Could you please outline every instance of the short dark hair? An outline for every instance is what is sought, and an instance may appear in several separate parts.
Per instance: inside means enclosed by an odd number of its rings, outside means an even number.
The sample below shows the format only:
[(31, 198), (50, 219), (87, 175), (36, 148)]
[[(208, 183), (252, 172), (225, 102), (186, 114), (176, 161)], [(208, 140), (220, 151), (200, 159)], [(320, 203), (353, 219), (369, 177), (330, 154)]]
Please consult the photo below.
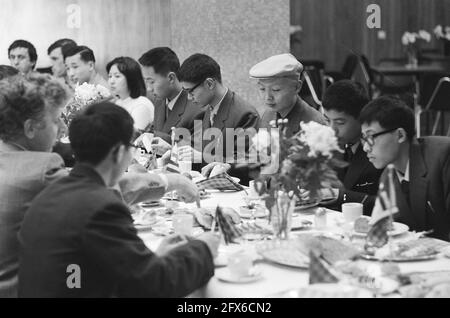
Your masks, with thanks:
[(168, 47), (157, 47), (148, 51), (142, 55), (139, 59), (140, 64), (146, 67), (153, 67), (155, 72), (161, 75), (166, 75), (170, 72), (177, 74), (180, 68), (180, 63), (178, 58), (174, 51)]
[(26, 78), (22, 76), (16, 76), (8, 77), (0, 81), (0, 139), (6, 141), (13, 140), (23, 135), (24, 122), (29, 119), (33, 119), (39, 121), (44, 117), (46, 107), (53, 108), (59, 108), (64, 106), (68, 98), (68, 94), (62, 83), (47, 74), (32, 73)]
[(108, 63), (106, 67), (107, 72), (109, 73), (112, 66), (116, 64), (118, 69), (125, 77), (130, 94), (130, 98), (136, 98), (140, 96), (146, 96), (146, 88), (141, 69), (139, 63), (133, 59), (129, 57), (117, 57)]
[(358, 118), (360, 113), (363, 108), (370, 100), (364, 86), (357, 82), (349, 80), (342, 80), (334, 83), (325, 91), (324, 97), (322, 103), (323, 108), (327, 110), (334, 110), (339, 112), (343, 112), (356, 118)]
[(30, 60), (30, 61), (35, 63), (34, 65), (35, 67), (38, 56), (36, 50), (36, 49), (33, 44), (25, 40), (16, 40), (9, 46), (8, 51), (8, 57), (9, 57), (11, 50), (18, 48), (27, 48)]
[(391, 96), (382, 96), (368, 103), (362, 110), (359, 119), (361, 124), (365, 123), (369, 124), (377, 121), (382, 128), (389, 129), (402, 128), (406, 131), (408, 139), (412, 139), (415, 134), (415, 119), (413, 111), (401, 99)]
[(212, 78), (216, 80), (220, 83), (222, 82), (220, 66), (216, 61), (207, 55), (198, 53), (192, 55), (185, 60), (182, 64), (179, 71), (178, 77), (180, 81), (188, 82), (193, 83), (200, 83), (208, 78)]
[(68, 48), (69, 49), (63, 51), (63, 54), (64, 60), (68, 57), (75, 56), (73, 55), (80, 54), (80, 58), (85, 62), (87, 62), (91, 61), (95, 63), (96, 62), (95, 58), (94, 53), (89, 47), (85, 46), (72, 46)]
[(110, 102), (101, 102), (87, 107), (74, 118), (69, 127), (69, 138), (76, 160), (79, 162), (89, 163), (95, 165), (100, 163), (105, 158), (112, 148), (120, 144), (128, 146), (131, 142), (134, 135), (134, 122), (131, 116), (125, 109)]
[(15, 68), (11, 66), (7, 65), (0, 65), (0, 80), (1, 80), (8, 77), (16, 75), (20, 72)]
[(76, 42), (74, 40), (66, 38), (64, 38), (56, 41), (52, 44), (49, 47), (47, 51), (48, 55), (54, 50), (58, 48), (62, 48), (60, 49), (63, 50), (63, 47), (68, 46), (73, 46), (71, 47), (77, 46)]

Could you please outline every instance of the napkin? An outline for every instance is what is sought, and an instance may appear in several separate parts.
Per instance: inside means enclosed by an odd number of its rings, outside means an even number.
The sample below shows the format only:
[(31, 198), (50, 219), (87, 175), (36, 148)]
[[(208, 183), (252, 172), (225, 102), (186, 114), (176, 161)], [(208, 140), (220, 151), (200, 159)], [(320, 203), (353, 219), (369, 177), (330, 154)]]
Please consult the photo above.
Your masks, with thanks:
[(200, 181), (196, 183), (197, 186), (200, 190), (205, 189), (215, 189), (223, 191), (225, 190), (236, 191), (240, 191), (245, 189), (238, 183), (233, 180), (226, 172), (219, 174), (204, 180)]

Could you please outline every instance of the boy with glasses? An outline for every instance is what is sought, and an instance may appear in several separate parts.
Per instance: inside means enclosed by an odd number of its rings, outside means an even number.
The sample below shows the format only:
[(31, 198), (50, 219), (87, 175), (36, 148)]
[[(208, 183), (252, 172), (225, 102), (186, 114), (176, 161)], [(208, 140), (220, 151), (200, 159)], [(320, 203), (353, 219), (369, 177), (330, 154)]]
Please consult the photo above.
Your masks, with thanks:
[(422, 231), (433, 230), (432, 236), (449, 242), (450, 222), (450, 138), (435, 136), (431, 137), (415, 138), (414, 113), (405, 103), (398, 99), (390, 97), (381, 97), (371, 102), (363, 108), (359, 118), (362, 126), (361, 142), (370, 162), (378, 169), (385, 168), (389, 163), (395, 166), (394, 182), (396, 189), (399, 212), (394, 216), (397, 221), (407, 224), (414, 231)]

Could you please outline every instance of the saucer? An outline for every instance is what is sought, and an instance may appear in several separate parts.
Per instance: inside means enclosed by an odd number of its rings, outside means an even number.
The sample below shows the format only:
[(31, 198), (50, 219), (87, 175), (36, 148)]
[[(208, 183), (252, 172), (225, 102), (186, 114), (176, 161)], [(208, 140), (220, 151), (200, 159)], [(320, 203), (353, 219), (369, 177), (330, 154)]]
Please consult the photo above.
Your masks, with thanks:
[(225, 269), (221, 271), (217, 271), (215, 275), (220, 281), (222, 281), (230, 283), (234, 283), (238, 284), (255, 282), (263, 278), (262, 272), (259, 267), (255, 266), (249, 270), (250, 274), (245, 276), (239, 277), (232, 275), (228, 269)]

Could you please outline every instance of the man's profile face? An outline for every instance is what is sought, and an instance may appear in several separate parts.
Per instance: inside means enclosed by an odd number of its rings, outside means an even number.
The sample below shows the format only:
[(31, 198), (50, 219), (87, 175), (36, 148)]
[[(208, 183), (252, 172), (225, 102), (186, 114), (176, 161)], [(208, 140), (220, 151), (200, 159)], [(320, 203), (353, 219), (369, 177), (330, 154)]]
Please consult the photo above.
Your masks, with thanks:
[[(391, 132), (377, 136), (374, 140), (374, 144), (375, 145), (371, 146), (367, 143), (363, 143), (363, 148), (366, 153), (369, 160), (377, 169), (381, 169), (385, 168), (388, 164), (392, 163), (398, 159), (400, 155), (400, 148), (402, 141), (399, 140), (398, 129)], [(378, 122), (373, 122), (371, 123), (364, 123), (361, 125), (362, 135), (367, 136), (373, 135), (378, 133), (386, 131)]]
[(47, 152), (51, 152), (53, 147), (57, 140), (58, 134), (63, 126), (62, 119), (61, 120), (62, 107), (52, 108), (46, 106), (44, 112), (44, 116), (40, 122), (36, 123), (36, 125), (38, 128), (33, 138), (29, 140), (29, 145), (32, 151), (36, 151)]
[(28, 49), (23, 47), (19, 47), (12, 49), (9, 54), (9, 58), (11, 65), (12, 66), (17, 69), (20, 73), (24, 74), (28, 74), (30, 72), (34, 69), (35, 63), (30, 60)]
[(259, 90), (259, 94), (266, 107), (274, 110), (280, 112), (287, 110), (294, 105), (297, 99), (297, 95), (299, 91), (300, 87), (300, 83), (294, 79), (286, 78), (274, 78), (272, 79), (260, 79), (257, 84)]
[(65, 59), (66, 70), (70, 80), (74, 83), (82, 84), (86, 82), (89, 83), (91, 75), (94, 70), (94, 64), (92, 61), (86, 62), (82, 60), (79, 53)]
[(49, 55), (51, 63), (52, 71), (53, 75), (56, 77), (65, 77), (66, 73), (66, 65), (65, 67), (62, 51), (60, 47), (58, 47), (51, 51)]
[(359, 141), (359, 138), (361, 134), (361, 126), (359, 122), (356, 118), (349, 114), (332, 109), (328, 110), (324, 109), (325, 117), (329, 123), (329, 124), (334, 130), (338, 139), (339, 145), (342, 147), (349, 143), (353, 144)]
[(164, 75), (156, 73), (153, 66), (141, 66), (142, 71), (148, 93), (153, 96), (161, 99), (165, 99), (169, 97), (170, 85), (169, 78), (168, 80), (168, 75)]

